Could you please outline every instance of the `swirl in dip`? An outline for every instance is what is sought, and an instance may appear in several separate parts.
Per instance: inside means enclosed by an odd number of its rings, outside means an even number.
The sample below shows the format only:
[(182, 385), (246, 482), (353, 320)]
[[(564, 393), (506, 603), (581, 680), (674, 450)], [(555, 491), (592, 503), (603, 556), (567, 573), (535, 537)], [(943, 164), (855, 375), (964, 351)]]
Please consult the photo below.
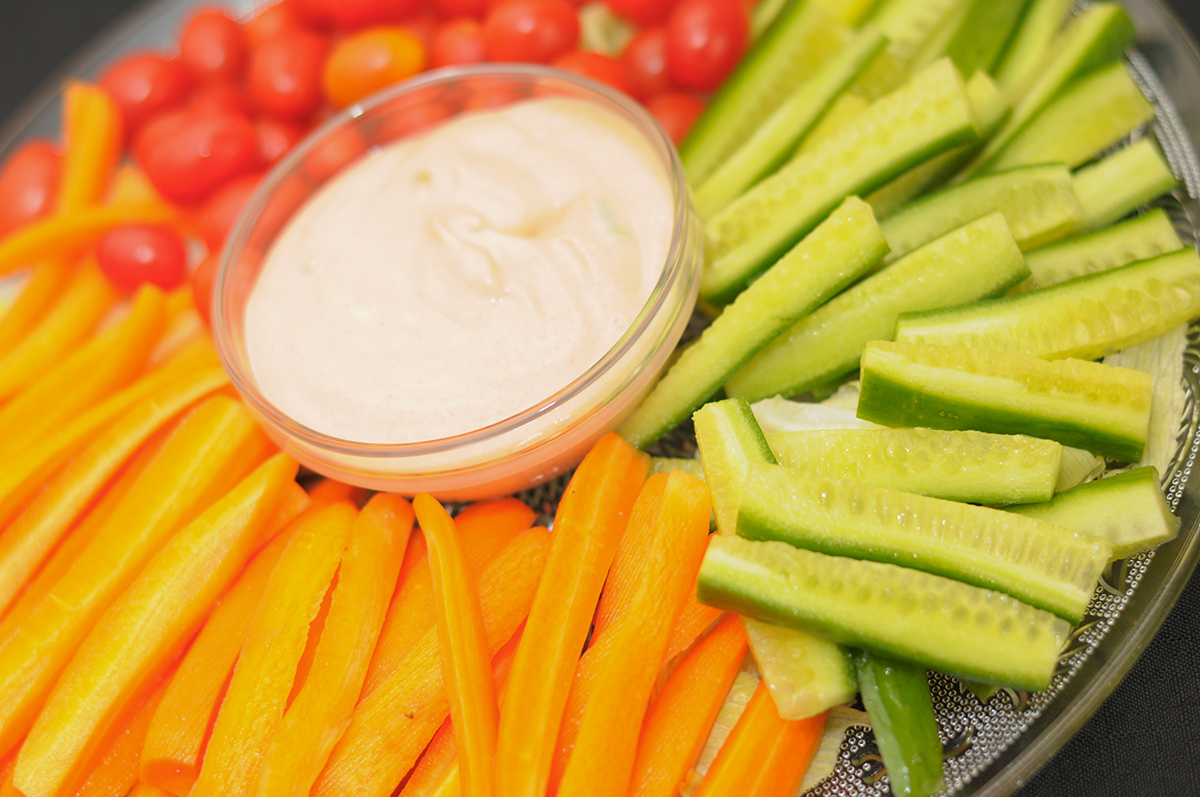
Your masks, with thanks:
[(419, 137), (392, 144), (349, 168), (314, 195), (274, 242), (246, 308), (245, 335), (250, 364), (263, 396), (296, 421), (326, 435), (362, 443), (404, 443), (434, 440), (482, 429), (541, 403), (580, 377), (617, 343), (645, 305), (668, 257), (674, 220), (674, 197), (663, 163), (642, 134), (617, 114), (576, 99), (542, 99), (459, 117)]

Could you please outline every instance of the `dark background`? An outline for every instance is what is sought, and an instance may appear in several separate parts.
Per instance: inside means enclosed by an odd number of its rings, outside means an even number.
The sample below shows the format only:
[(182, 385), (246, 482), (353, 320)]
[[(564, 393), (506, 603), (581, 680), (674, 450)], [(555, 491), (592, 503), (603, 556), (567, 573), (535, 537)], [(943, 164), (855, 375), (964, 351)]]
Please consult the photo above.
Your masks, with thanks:
[[(1019, 794), (1023, 797), (1174, 797), (1200, 794), (1200, 577), (1194, 576), (1182, 597), (1141, 659), (1091, 720)], [(0, 0), (0, 121), (8, 117), (87, 42), (142, 3), (137, 0)], [(1195, 37), (1200, 37), (1200, 0), (1170, 0), (1170, 4)]]

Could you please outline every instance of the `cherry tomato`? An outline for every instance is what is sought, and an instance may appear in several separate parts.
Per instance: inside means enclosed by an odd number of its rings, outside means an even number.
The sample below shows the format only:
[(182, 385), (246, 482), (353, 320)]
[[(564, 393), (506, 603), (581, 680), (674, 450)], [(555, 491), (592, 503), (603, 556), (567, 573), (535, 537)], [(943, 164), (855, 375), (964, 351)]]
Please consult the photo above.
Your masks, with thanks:
[(489, 14), (484, 27), (484, 41), (489, 60), (503, 62), (522, 62), (549, 63), (558, 57), (576, 49), (579, 43), (580, 31), (576, 10), (565, 0), (506, 0)]
[(458, 19), (447, 23), (440, 28), (434, 38), (429, 57), (429, 67), (434, 68), (464, 64), (480, 63), (486, 61), (486, 53), (482, 26), (475, 19)]
[(304, 171), (318, 183), (324, 182), (344, 167), (367, 151), (370, 145), (354, 128), (343, 128), (313, 147), (304, 160)]
[(680, 0), (671, 13), (666, 26), (667, 67), (672, 79), (680, 86), (706, 92), (715, 90), (734, 68), (746, 50), (749, 38), (749, 15), (741, 0)]
[(489, 9), (486, 0), (433, 0), (433, 8), (443, 19), (454, 20), (465, 18), (471, 18), (482, 19)]
[(506, 82), (478, 79), (472, 82), (471, 88), (472, 94), (463, 102), (463, 110), (484, 110), (500, 108), (528, 98), (529, 93), (523, 89)]
[(192, 273), (190, 280), (194, 305), (205, 324), (211, 328), (211, 322), (212, 300), (216, 274), (220, 261), (220, 252), (216, 251), (209, 254), (196, 268)]
[(144, 124), (154, 117), (183, 105), (192, 93), (192, 79), (189, 70), (177, 59), (169, 59), (153, 53), (141, 53), (129, 56), (115, 63), (100, 79), (100, 85), (110, 94), (121, 110), (128, 136), (133, 137)]
[(330, 28), (333, 24), (331, 12), (331, 7), (336, 0), (282, 0), (289, 8), (291, 12), (302, 25), (318, 30), (324, 30)]
[(335, 107), (345, 107), (382, 88), (404, 80), (420, 72), (425, 64), (425, 49), (421, 42), (410, 33), (397, 27), (377, 27), (355, 34), (341, 41), (334, 49), (325, 63), (323, 77), (324, 94)]
[(262, 172), (254, 172), (234, 179), (211, 195), (201, 207), (197, 216), (197, 224), (210, 253), (220, 251), (237, 220), (261, 184), (263, 176)]
[(96, 248), (96, 259), (100, 269), (114, 286), (125, 292), (132, 292), (146, 282), (169, 292), (188, 281), (186, 247), (182, 236), (170, 227), (159, 225), (127, 225), (112, 229), (101, 237)]
[(429, 10), (403, 21), (396, 26), (415, 37), (423, 46), (427, 53), (432, 45), (433, 39), (439, 27), (439, 21), (436, 14), (431, 10)]
[(217, 113), (236, 113), (248, 118), (253, 115), (253, 102), (248, 92), (239, 85), (223, 82), (213, 82), (201, 86), (188, 109), (195, 115), (209, 115)]
[(202, 201), (227, 182), (258, 167), (261, 163), (254, 126), (241, 115), (220, 113), (209, 116), (185, 116), (177, 126), (163, 131), (150, 141), (140, 141), (140, 154), (147, 176), (164, 197), (179, 204), (194, 204)]
[(358, 30), (368, 26), (399, 23), (420, 12), (424, 0), (333, 0), (329, 4), (331, 20), (336, 28), (348, 31)]
[(606, 3), (613, 12), (643, 27), (664, 24), (676, 0), (606, 0)]
[(268, 39), (272, 38), (282, 30), (295, 28), (308, 27), (296, 12), (294, 3), (285, 2), (277, 2), (258, 11), (243, 26), (244, 34), (251, 48), (256, 48)]
[(54, 210), (59, 188), (61, 168), (61, 156), (48, 139), (36, 138), (21, 145), (5, 162), (0, 170), (0, 237), (5, 235), (37, 219), (47, 216)]
[(619, 57), (619, 61), (624, 71), (632, 96), (644, 102), (673, 88), (672, 80), (667, 70), (666, 47), (666, 27), (655, 27), (641, 31), (631, 40)]
[(433, 127), (450, 116), (452, 111), (441, 99), (435, 90), (424, 94), (413, 94), (407, 97), (404, 107), (392, 110), (376, 129), (374, 139), (381, 143), (405, 138)]
[(577, 74), (606, 84), (626, 94), (632, 93), (624, 71), (619, 63), (611, 57), (597, 52), (585, 51), (575, 51), (553, 60), (552, 67)]
[(702, 101), (690, 95), (677, 92), (671, 92), (657, 96), (648, 102), (645, 107), (664, 129), (675, 144), (680, 144), (706, 105)]
[(303, 139), (307, 132), (306, 128), (301, 125), (265, 116), (255, 120), (254, 124), (260, 155), (265, 164), (272, 165)]
[(251, 95), (258, 107), (263, 111), (281, 119), (301, 122), (312, 116), (320, 106), (322, 98), (321, 82), (324, 65), (330, 46), (328, 37), (303, 29), (282, 30), (277, 36), (264, 42), (253, 54), (250, 65), (249, 80)]
[(185, 25), (179, 37), (180, 59), (198, 81), (237, 81), (243, 76), (248, 58), (248, 47), (242, 27), (222, 11), (214, 8), (205, 8), (194, 14)]
[(186, 127), (192, 116), (190, 109), (177, 109), (161, 115), (153, 119), (143, 127), (134, 140), (132, 150), (135, 157), (144, 167), (150, 151), (154, 149), (158, 143)]

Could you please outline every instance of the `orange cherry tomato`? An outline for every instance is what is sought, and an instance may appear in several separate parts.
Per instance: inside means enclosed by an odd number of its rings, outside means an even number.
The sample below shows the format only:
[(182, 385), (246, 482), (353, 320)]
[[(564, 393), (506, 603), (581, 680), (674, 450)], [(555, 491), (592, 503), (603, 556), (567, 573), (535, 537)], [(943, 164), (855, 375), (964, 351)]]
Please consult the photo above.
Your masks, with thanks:
[(429, 67), (434, 68), (464, 64), (480, 63), (486, 61), (486, 54), (482, 25), (474, 19), (464, 18), (454, 20), (443, 25), (435, 35), (429, 55)]
[(749, 14), (741, 0), (680, 0), (672, 10), (666, 25), (667, 49), (667, 66), (672, 79), (680, 86), (704, 92), (715, 90), (731, 72), (743, 55), (749, 43), (750, 23)]
[(179, 37), (180, 59), (199, 82), (218, 81), (230, 82), (240, 80), (246, 68), (248, 57), (248, 46), (242, 27), (223, 11), (215, 8), (204, 8), (193, 15), (185, 25)]
[(298, 122), (309, 119), (320, 107), (322, 96), (321, 83), (324, 66), (330, 47), (329, 39), (324, 35), (304, 29), (285, 29), (258, 47), (252, 55), (249, 72), (249, 85), (252, 98), (260, 110), (281, 119)]
[(580, 75), (608, 85), (626, 94), (631, 92), (624, 70), (616, 60), (604, 54), (588, 51), (576, 51), (560, 57), (552, 62), (553, 67)]
[(250, 121), (239, 115), (230, 113), (216, 113), (206, 116), (196, 116), (185, 113), (182, 118), (174, 120), (150, 140), (145, 140), (149, 130), (139, 141), (139, 155), (148, 178), (165, 198), (179, 204), (197, 204), (234, 178), (258, 168), (261, 162), (254, 128)]
[(191, 274), (190, 281), (195, 308), (205, 324), (211, 328), (211, 316), (213, 293), (216, 274), (220, 261), (220, 250), (209, 254), (196, 268)]
[(263, 172), (254, 172), (234, 179), (214, 193), (201, 207), (197, 215), (197, 225), (210, 253), (216, 253), (222, 249), (229, 234), (242, 212), (262, 183)]
[(323, 85), (326, 97), (336, 107), (345, 107), (376, 91), (404, 80), (420, 72), (425, 65), (425, 48), (415, 36), (398, 27), (376, 27), (353, 35), (340, 42), (333, 50), (325, 64), (323, 74)]
[(644, 102), (673, 88), (673, 83), (667, 70), (666, 47), (666, 29), (660, 26), (640, 31), (629, 43), (619, 57), (620, 64), (623, 68), (632, 96)]
[(58, 194), (61, 170), (61, 156), (48, 139), (36, 138), (26, 142), (7, 158), (0, 170), (0, 236), (5, 235), (53, 212)]
[(307, 129), (302, 125), (273, 118), (268, 116), (257, 118), (254, 123), (260, 154), (264, 163), (271, 166), (302, 140), (307, 133)]
[(182, 236), (172, 228), (162, 225), (135, 224), (114, 228), (102, 236), (96, 246), (96, 260), (100, 269), (114, 286), (129, 294), (148, 282), (168, 292), (181, 286), (188, 280), (186, 247)]
[(151, 119), (163, 113), (183, 106), (191, 95), (193, 82), (190, 72), (178, 59), (172, 59), (153, 53), (136, 53), (114, 63), (101, 77), (99, 83), (112, 97), (121, 110), (127, 135), (132, 138)]
[(564, 0), (506, 0), (489, 13), (484, 29), (485, 45), (489, 60), (500, 62), (523, 62), (548, 63), (578, 47), (580, 31), (576, 9)]
[(646, 103), (646, 108), (665, 130), (672, 141), (677, 145), (681, 143), (704, 108), (704, 102), (692, 96), (678, 92), (670, 92), (658, 96)]
[(332, 0), (329, 4), (330, 15), (334, 26), (339, 29), (347, 31), (355, 31), (369, 26), (393, 24), (399, 23), (417, 14), (424, 4), (422, 0)]

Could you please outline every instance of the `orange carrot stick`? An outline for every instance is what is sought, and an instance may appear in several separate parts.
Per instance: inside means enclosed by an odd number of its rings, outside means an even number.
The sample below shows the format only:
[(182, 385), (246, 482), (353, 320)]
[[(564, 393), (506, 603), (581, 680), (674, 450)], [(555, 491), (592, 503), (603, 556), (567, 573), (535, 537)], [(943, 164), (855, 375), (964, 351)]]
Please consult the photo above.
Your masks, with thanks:
[(268, 581), (292, 536), (314, 510), (306, 508), (309, 498), (294, 482), (283, 502), (286, 512), (273, 522), (287, 527), (256, 555), (235, 583), (223, 596), (184, 657), (150, 725), (141, 754), (140, 776), (142, 780), (174, 795), (186, 795), (198, 777), (202, 752), (223, 694)]
[(685, 604), (676, 618), (663, 656), (663, 666), (669, 665), (675, 658), (689, 649), (697, 639), (714, 624), (722, 613), (719, 609), (699, 603), (696, 598), (696, 588), (691, 588)]
[(76, 349), (88, 336), (116, 302), (118, 295), (94, 263), (87, 263), (76, 272), (56, 303), (27, 335), (0, 360), (0, 401), (11, 398), (51, 369), (65, 356)]
[(143, 170), (131, 163), (118, 167), (113, 176), (109, 190), (104, 199), (105, 204), (117, 205), (159, 204), (167, 208), (171, 207), (153, 185)]
[[(424, 536), (419, 534), (410, 542), (401, 571), (400, 584), (392, 601), (371, 662), (363, 690), (364, 698), (389, 677), (414, 644), (418, 643), (435, 625), (433, 586)], [(471, 576), (477, 579), (484, 566), (494, 558), (500, 550), (533, 524), (535, 513), (526, 505), (514, 497), (474, 503), (460, 512), (455, 522)]]
[(493, 776), (497, 722), (496, 695), (485, 630), (475, 583), (468, 570), (454, 523), (438, 502), (423, 492), (414, 498), (414, 506), (427, 542), (434, 589), (437, 626), (443, 678), (448, 694), (456, 747), (459, 753), (463, 797), (490, 797), (494, 792)]
[(129, 587), (102, 616), (59, 679), (21, 749), (14, 774), (14, 785), (28, 797), (53, 797), (72, 785), (113, 724), (148, 683), (157, 677), (195, 631), (219, 595), (232, 583), (264, 536), (299, 466), (289, 457), (280, 453), (266, 462), (167, 542)]
[(44, 699), (80, 643), (114, 598), (132, 582), (148, 559), (176, 529), (187, 524), (263, 459), (271, 445), (243, 405), (225, 397), (214, 397), (192, 411), (176, 429), (150, 465), (58, 582), (24, 616), (10, 615), (0, 626), (0, 751), (7, 752), (30, 727)]
[(308, 491), (310, 496), (313, 500), (328, 503), (335, 503), (339, 501), (348, 501), (360, 507), (367, 499), (368, 491), (363, 488), (327, 478), (322, 478), (309, 487)]
[[(316, 797), (351, 795), (358, 797), (386, 797), (400, 784), (449, 712), (448, 698), (441, 673), (437, 629), (431, 629), (410, 651), (407, 657), (385, 682), (359, 702), (348, 726), (311, 793)], [(480, 603), (490, 651), (495, 653), (510, 639), (528, 613), (550, 546), (550, 535), (543, 529), (533, 529), (518, 536), (484, 569), (478, 580)]]
[(739, 618), (730, 612), (686, 655), (648, 711), (642, 727), (629, 793), (633, 797), (676, 797), (683, 782), (703, 751), (706, 740), (745, 657), (748, 646)]
[(380, 493), (373, 497), (364, 507), (353, 526), (327, 616), (307, 679), (286, 711), (268, 747), (259, 781), (258, 795), (308, 795), (354, 709), (397, 577), (413, 522), (413, 508), (400, 497)]
[(541, 797), (545, 793), (560, 725), (576, 667), (607, 572), (632, 507), (649, 467), (649, 458), (612, 433), (599, 441), (580, 464), (557, 510), (553, 545), (510, 676), (513, 684), (501, 706), (496, 759), (496, 791), (506, 797)]
[(59, 195), (59, 213), (70, 213), (96, 204), (102, 197), (121, 151), (122, 135), (122, 117), (119, 109), (106, 91), (96, 86), (73, 80), (69, 82), (64, 92), (63, 103), (64, 129), (66, 148), (63, 159), (61, 185)]
[(116, 797), (127, 794), (137, 782), (140, 750), (151, 718), (160, 702), (165, 686), (165, 677), (148, 696), (143, 697), (129, 716), (124, 717), (113, 726), (97, 753), (81, 785), (75, 792), (74, 797)]
[(144, 781), (140, 781), (131, 789), (126, 797), (170, 797), (171, 793)]
[(168, 311), (168, 322), (165, 330), (147, 358), (147, 367), (152, 368), (160, 366), (195, 340), (205, 334), (205, 324), (193, 305), (188, 285), (185, 306), (177, 307), (181, 295), (178, 290), (168, 295), (167, 307)]
[(357, 511), (347, 502), (328, 505), (310, 516), (293, 536), (269, 580), (250, 627), (212, 731), (198, 779), (190, 793), (193, 797), (232, 797), (255, 794), (264, 754), (284, 712), (311, 625), (341, 560)]
[(4, 358), (35, 329), (57, 301), (74, 274), (74, 269), (64, 263), (51, 261), (34, 266), (14, 303), (0, 315), (0, 358)]
[[(572, 692), (580, 685), (590, 685), (573, 742), (567, 736), (566, 745), (572, 749), (558, 789), (559, 797), (582, 795), (626, 795), (637, 749), (638, 736), (672, 625), (695, 579), (707, 544), (710, 509), (708, 490), (703, 482), (681, 471), (651, 476), (634, 507), (609, 577), (614, 597), (601, 603), (612, 615), (603, 635), (595, 640), (585, 656), (595, 661), (592, 679), (576, 679)], [(562, 730), (569, 734), (572, 725), (564, 721)], [(558, 744), (564, 746), (563, 733)]]
[(790, 721), (780, 718), (765, 682), (760, 682), (744, 711), (715, 758), (693, 797), (791, 797), (798, 788), (823, 734), (827, 712), (804, 720)]

